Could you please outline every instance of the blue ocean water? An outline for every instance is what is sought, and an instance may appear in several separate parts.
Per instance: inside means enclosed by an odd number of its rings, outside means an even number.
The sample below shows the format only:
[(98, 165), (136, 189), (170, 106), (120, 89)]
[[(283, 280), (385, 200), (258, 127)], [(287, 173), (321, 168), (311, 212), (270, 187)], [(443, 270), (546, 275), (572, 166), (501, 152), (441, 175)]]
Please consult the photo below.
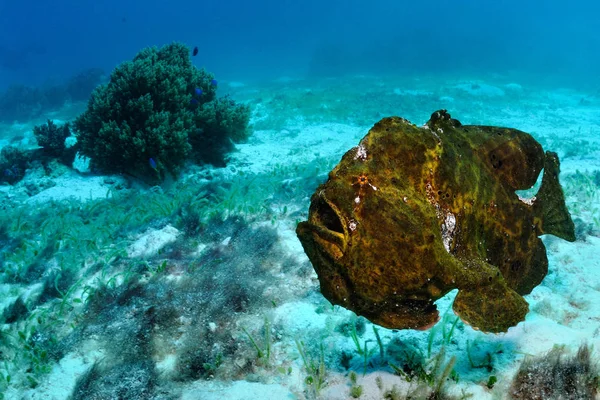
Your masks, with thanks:
[[(67, 78), (84, 68), (102, 68), (109, 71), (117, 64), (130, 58), (142, 47), (163, 45), (175, 41), (199, 46), (200, 56), (195, 63), (230, 79), (268, 78), (285, 75), (301, 76), (310, 70), (311, 63), (324, 63), (313, 67), (333, 74), (356, 73), (387, 73), (423, 71), (461, 72), (466, 70), (503, 72), (508, 71), (558, 77), (583, 83), (594, 78), (599, 65), (597, 28), (599, 5), (591, 1), (568, 3), (557, 1), (540, 2), (497, 1), (485, 3), (438, 1), (420, 3), (400, 1), (377, 1), (366, 4), (361, 1), (273, 1), (252, 2), (243, 1), (160, 2), (108, 1), (99, 3), (75, 1), (39, 2), (28, 3), (4, 2), (0, 6), (2, 65), (0, 80), (3, 86), (16, 82), (39, 83)], [(327, 56), (313, 61), (325, 49)]]
[[(0, 2), (0, 399), (599, 399), (600, 209), (600, 6), (599, 2), (521, 1), (262, 1), (63, 1)], [(392, 160), (383, 174), (399, 173), (405, 195), (389, 200), (393, 190), (375, 176), (379, 163), (388, 163), (370, 140), (392, 120), (399, 136), (412, 132), (426, 139), (400, 155), (418, 165), (451, 170), (451, 184), (427, 174), (416, 180)], [(434, 225), (411, 225), (420, 239), (435, 237), (425, 248), (373, 240), (387, 223), (366, 221), (389, 215), (398, 204), (427, 205)], [(419, 262), (435, 253), (435, 246), (475, 271), (482, 286), (465, 285), (447, 257), (434, 275)], [(374, 166), (357, 176), (336, 167), (345, 153), (355, 169), (374, 156)], [(460, 290), (477, 292), (477, 302), (451, 308)], [(342, 202), (323, 183), (348, 178)], [(364, 262), (357, 244), (392, 263)], [(495, 292), (487, 287), (487, 272), (503, 273)], [(477, 229), (498, 232), (511, 239), (487, 240)], [(458, 201), (446, 204), (440, 196), (455, 187)], [(561, 171), (554, 168), (543, 151), (557, 152)], [(401, 223), (392, 241), (414, 232)], [(440, 119), (445, 110), (469, 129)], [(391, 303), (408, 311), (382, 316)], [(494, 189), (481, 189), (471, 182), (488, 180)], [(464, 135), (470, 151), (458, 152), (459, 143)], [(308, 219), (310, 235), (295, 230)], [(461, 162), (481, 167), (474, 175)], [(505, 311), (513, 320), (495, 323)], [(359, 240), (370, 225), (371, 240)], [(403, 281), (403, 267), (415, 273)], [(473, 246), (475, 254), (462, 252), (462, 246)], [(484, 135), (473, 140), (469, 128)], [(513, 128), (505, 133), (488, 126)], [(439, 319), (428, 312), (437, 307)]]

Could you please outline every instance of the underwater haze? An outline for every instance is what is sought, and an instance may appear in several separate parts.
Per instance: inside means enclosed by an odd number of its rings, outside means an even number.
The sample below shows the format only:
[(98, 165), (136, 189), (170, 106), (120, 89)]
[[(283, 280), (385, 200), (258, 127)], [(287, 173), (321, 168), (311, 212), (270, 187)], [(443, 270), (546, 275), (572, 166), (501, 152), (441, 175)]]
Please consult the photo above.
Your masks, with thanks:
[(23, 3), (6, 1), (0, 7), (0, 82), (5, 86), (15, 81), (40, 82), (64, 79), (85, 68), (96, 67), (109, 71), (117, 64), (128, 59), (141, 48), (179, 41), (200, 46), (198, 63), (226, 77), (252, 79), (279, 76), (334, 75), (357, 73), (413, 73), (418, 71), (453, 72), (475, 71), (528, 73), (543, 79), (540, 74), (583, 85), (598, 78), (595, 73), (600, 66), (597, 27), (600, 23), (600, 5), (592, 0), (570, 3), (558, 1), (430, 2), (376, 1), (366, 4), (360, 1), (240, 1), (162, 2), (110, 1), (102, 2), (63, 1)]
[(0, 400), (171, 400), (524, 399), (600, 400), (600, 3), (589, 1), (289, 1), (82, 1), (24, 2), (0, 0)]

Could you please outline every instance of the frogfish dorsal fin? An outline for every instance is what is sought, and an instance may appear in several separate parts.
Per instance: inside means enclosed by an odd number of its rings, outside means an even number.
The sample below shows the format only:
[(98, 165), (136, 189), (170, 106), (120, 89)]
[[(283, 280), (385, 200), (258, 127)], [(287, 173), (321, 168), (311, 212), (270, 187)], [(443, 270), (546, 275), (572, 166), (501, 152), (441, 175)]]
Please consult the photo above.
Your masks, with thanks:
[(529, 134), (515, 129), (485, 126), (464, 126), (463, 129), (467, 130), (469, 140), (472, 144), (475, 152), (479, 157), (490, 169), (500, 182), (515, 190), (522, 190), (531, 188), (535, 183), (544, 165), (544, 153), (540, 144)]

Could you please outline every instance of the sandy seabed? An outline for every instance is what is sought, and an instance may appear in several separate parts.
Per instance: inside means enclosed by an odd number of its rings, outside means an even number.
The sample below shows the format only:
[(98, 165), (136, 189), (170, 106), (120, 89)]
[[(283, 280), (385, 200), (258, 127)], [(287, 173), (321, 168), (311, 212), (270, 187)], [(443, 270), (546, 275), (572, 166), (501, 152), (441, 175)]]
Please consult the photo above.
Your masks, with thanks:
[[(277, 255), (259, 259), (266, 273), (236, 277), (248, 281), (263, 280), (252, 287), (260, 291), (253, 304), (225, 316), (206, 314), (198, 321), (187, 311), (176, 317), (177, 328), (155, 325), (147, 336), (152, 345), (145, 359), (155, 372), (138, 398), (225, 399), (350, 399), (351, 387), (362, 386), (361, 400), (389, 398), (393, 386), (402, 399), (420, 385), (396, 373), (392, 365), (411, 349), (422, 355), (425, 363), (443, 350), (445, 364), (454, 359), (454, 372), (442, 383), (447, 393), (457, 398), (508, 399), (513, 378), (525, 358), (543, 355), (558, 345), (571, 353), (584, 343), (600, 349), (600, 179), (593, 181), (600, 168), (600, 141), (598, 115), (600, 96), (571, 89), (529, 87), (526, 82), (499, 78), (474, 79), (416, 77), (395, 79), (357, 76), (342, 80), (307, 80), (281, 79), (261, 84), (233, 83), (229, 89), (235, 97), (252, 105), (254, 132), (248, 143), (238, 145), (226, 168), (191, 167), (178, 179), (189, 187), (225, 183), (232, 194), (231, 182), (240, 182), (246, 199), (258, 203), (269, 195), (268, 211), (261, 214), (247, 207), (239, 211), (250, 215), (247, 229), (270, 229), (275, 233), (271, 248)], [(526, 320), (504, 334), (483, 334), (457, 321), (450, 307), (455, 290), (437, 302), (443, 318), (430, 332), (378, 330), (384, 350), (383, 359), (373, 325), (341, 307), (332, 307), (318, 292), (318, 281), (294, 233), (296, 222), (306, 218), (310, 194), (347, 150), (356, 145), (374, 123), (386, 116), (399, 115), (421, 126), (433, 111), (444, 108), (464, 124), (501, 125), (531, 133), (548, 150), (557, 151), (561, 159), (561, 177), (568, 206), (580, 229), (576, 243), (545, 236), (550, 271), (544, 281), (526, 298), (531, 308)], [(70, 326), (57, 331), (61, 344), (76, 336), (49, 364), (45, 371), (35, 376), (35, 386), (24, 377), (30, 372), (16, 369), (6, 360), (2, 374), (11, 373), (12, 383), (4, 386), (4, 399), (49, 399), (86, 398), (73, 392), (77, 382), (99, 361), (105, 370), (126, 362), (113, 354), (121, 346), (118, 333), (111, 342), (103, 335), (116, 329), (93, 320), (85, 304), (75, 304)], [(98, 176), (87, 173), (83, 164), (82, 172), (65, 168), (48, 177), (33, 169), (19, 185), (0, 187), (4, 204), (28, 205), (32, 210), (62, 199), (84, 204), (109, 198), (111, 191), (136, 190), (150, 192), (149, 188), (120, 176)], [(157, 253), (169, 254), (184, 234), (174, 221), (164, 219), (129, 233), (125, 240), (126, 259), (155, 263)], [(216, 238), (203, 231), (185, 259), (229, 258), (239, 264), (252, 254), (233, 254), (239, 251), (261, 251), (241, 244), (254, 236), (238, 237), (234, 226)], [(29, 284), (4, 281), (0, 285), (0, 296), (4, 309), (21, 295), (27, 303), (42, 291), (40, 280)], [(31, 126), (39, 121), (5, 127), (0, 146), (8, 144), (14, 136), (22, 135), (21, 146), (35, 147)], [(182, 363), (182, 357), (203, 347), (203, 342), (220, 351), (207, 350), (199, 374), (190, 373)], [(137, 308), (123, 303), (120, 315), (117, 305), (108, 317), (113, 325), (136, 320)], [(170, 261), (162, 279), (173, 286), (186, 280), (181, 261)], [(97, 284), (101, 271), (88, 272), (76, 292)], [(268, 177), (272, 194), (243, 180), (258, 176), (256, 183)], [(17, 334), (28, 324), (22, 321), (4, 325), (3, 330)], [(308, 371), (299, 351), (304, 348), (317, 370)], [(356, 346), (350, 326), (355, 326), (360, 348), (367, 342), (367, 355)], [(156, 284), (156, 276), (142, 276), (137, 285)], [(316, 392), (322, 350), (323, 383)], [(263, 352), (268, 348), (269, 356), (259, 357), (252, 339)], [(59, 114), (51, 117), (60, 122), (73, 117)], [(153, 299), (145, 299), (137, 307), (147, 307)], [(214, 354), (221, 352), (223, 359), (216, 363)], [(115, 285), (126, 285), (120, 278), (115, 279)], [(196, 329), (196, 345), (190, 345)], [(488, 386), (491, 375), (497, 382)], [(56, 265), (48, 259), (48, 269)]]

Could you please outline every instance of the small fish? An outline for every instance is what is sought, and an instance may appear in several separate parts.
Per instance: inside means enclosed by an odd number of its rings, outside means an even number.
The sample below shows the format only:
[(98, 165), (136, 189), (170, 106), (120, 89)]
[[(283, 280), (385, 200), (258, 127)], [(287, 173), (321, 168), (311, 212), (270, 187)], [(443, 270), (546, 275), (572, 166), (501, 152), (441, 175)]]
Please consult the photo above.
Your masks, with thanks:
[(198, 103), (197, 99), (193, 98), (190, 100), (190, 103), (194, 105), (198, 104)]
[(15, 165), (11, 166), (11, 167), (4, 170), (4, 175), (10, 177), (17, 177), (20, 172), (19, 168)]
[(151, 167), (151, 168), (155, 169), (157, 168), (157, 164), (155, 160), (153, 158), (149, 158), (149, 163)]
[(218, 83), (216, 79), (212, 79), (211, 84), (213, 86), (217, 86), (218, 84)]
[(196, 56), (198, 53), (198, 48), (199, 47), (195, 46), (192, 53), (192, 56)]
[(195, 88), (195, 93), (197, 96), (201, 96), (203, 93), (202, 89), (198, 88)]

